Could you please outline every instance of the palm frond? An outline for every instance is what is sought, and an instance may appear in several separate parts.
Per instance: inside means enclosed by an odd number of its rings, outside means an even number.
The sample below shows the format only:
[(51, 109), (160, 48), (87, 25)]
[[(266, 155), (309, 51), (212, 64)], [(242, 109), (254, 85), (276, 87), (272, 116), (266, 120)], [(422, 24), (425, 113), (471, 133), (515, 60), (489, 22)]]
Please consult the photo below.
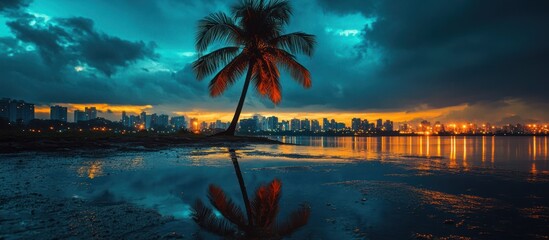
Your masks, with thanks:
[(246, 221), (243, 213), (240, 207), (234, 204), (226, 195), (221, 188), (210, 184), (209, 189), (209, 193), (208, 197), (212, 205), (228, 220), (239, 227), (241, 229), (246, 229)]
[(199, 53), (204, 52), (213, 42), (218, 41), (224, 41), (228, 42), (232, 44), (240, 45), (242, 43), (243, 33), (242, 29), (236, 25), (235, 20), (222, 12), (220, 12), (211, 14), (198, 22), (198, 29), (197, 36), (195, 42), (195, 47)]
[(209, 86), (210, 95), (214, 97), (218, 96), (226, 90), (230, 86), (241, 76), (242, 76), (247, 67), (249, 60), (247, 54), (241, 53), (236, 57), (221, 70), (219, 72), (214, 78), (210, 81)]
[(257, 226), (266, 228), (271, 226), (274, 222), (279, 210), (279, 203), (281, 192), (281, 182), (277, 179), (273, 180), (273, 181), (266, 185), (259, 187), (254, 198), (251, 203), (252, 211), (254, 217), (254, 221)]
[[(283, 4), (284, 1), (263, 1), (245, 0), (233, 7), (232, 11), (239, 25), (244, 29), (248, 39), (252, 39), (252, 41), (259, 39), (267, 40), (275, 36), (280, 36), (284, 25), (289, 21), (291, 9), (288, 4)], [(287, 16), (283, 15), (287, 12)]]
[(285, 69), (289, 72), (293, 79), (300, 83), (303, 87), (308, 88), (312, 86), (310, 72), (302, 65), (296, 61), (295, 56), (281, 49), (272, 48), (268, 50), (276, 57), (277, 64), (281, 65)]
[(282, 223), (277, 225), (275, 229), (276, 233), (281, 237), (289, 236), (300, 228), (306, 225), (308, 221), (310, 214), (310, 209), (307, 205), (302, 205), (299, 209), (293, 212), (287, 220)]
[(254, 75), (253, 80), (255, 83), (256, 90), (263, 96), (267, 97), (275, 104), (280, 103), (281, 99), (281, 88), (279, 78), (280, 80), (280, 73), (276, 64), (273, 62), (274, 58), (266, 54), (263, 59), (259, 59), (256, 64), (257, 68), (257, 74)]
[(240, 51), (240, 47), (227, 47), (219, 49), (198, 58), (193, 64), (193, 69), (195, 73), (198, 80), (203, 80), (207, 76), (212, 74), (220, 67), (225, 65), (231, 61)]
[(292, 13), (291, 7), (288, 1), (286, 0), (271, 0), (265, 5), (264, 10), (265, 13), (267, 17), (276, 21), (282, 24), (288, 24)]
[(213, 213), (211, 209), (207, 207), (199, 200), (197, 200), (193, 207), (194, 212), (193, 213), (192, 218), (199, 226), (207, 231), (223, 237), (231, 237), (235, 235), (237, 231), (233, 228), (231, 226), (227, 221), (221, 218), (217, 218)]
[(270, 42), (271, 45), (281, 48), (288, 51), (293, 54), (304, 54), (308, 56), (312, 56), (316, 42), (314, 35), (308, 34), (301, 32), (295, 32), (288, 34), (282, 35), (272, 39)]

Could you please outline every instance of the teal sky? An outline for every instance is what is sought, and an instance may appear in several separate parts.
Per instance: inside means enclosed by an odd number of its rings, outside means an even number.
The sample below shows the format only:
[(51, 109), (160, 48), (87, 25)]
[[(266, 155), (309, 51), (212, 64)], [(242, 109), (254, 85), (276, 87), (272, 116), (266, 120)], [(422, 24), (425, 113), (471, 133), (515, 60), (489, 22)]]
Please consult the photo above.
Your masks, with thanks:
[[(286, 32), (301, 31), (317, 35), (318, 44), (313, 58), (298, 58), (312, 72), (314, 86), (306, 91), (286, 76), (282, 79), (283, 101), (277, 107), (254, 92), (247, 97), (245, 112), (348, 112), (404, 112), (425, 111), (463, 106), (468, 107), (452, 112), (441, 112), (439, 119), (469, 117), (479, 121), (524, 120), (549, 120), (548, 113), (534, 110), (548, 107), (548, 97), (544, 90), (549, 74), (546, 66), (549, 49), (548, 18), (542, 9), (548, 9), (543, 2), (504, 1), (498, 5), (473, 1), (449, 1), (444, 4), (433, 0), (414, 4), (400, 1), (345, 1), (309, 0), (291, 2), (295, 13)], [(219, 98), (210, 98), (207, 93), (207, 81), (197, 82), (188, 64), (195, 60), (194, 39), (197, 21), (210, 13), (227, 10), (235, 2), (210, 0), (204, 1), (178, 0), (153, 1), (107, 0), (62, 0), (34, 1), (10, 0), (0, 5), (0, 96), (26, 100), (44, 106), (57, 103), (66, 104), (152, 105), (155, 111), (169, 114), (200, 111), (211, 112), (232, 112), (241, 90), (241, 81)], [(92, 26), (88, 33), (80, 33), (77, 26)], [(478, 109), (497, 109), (496, 113)]]

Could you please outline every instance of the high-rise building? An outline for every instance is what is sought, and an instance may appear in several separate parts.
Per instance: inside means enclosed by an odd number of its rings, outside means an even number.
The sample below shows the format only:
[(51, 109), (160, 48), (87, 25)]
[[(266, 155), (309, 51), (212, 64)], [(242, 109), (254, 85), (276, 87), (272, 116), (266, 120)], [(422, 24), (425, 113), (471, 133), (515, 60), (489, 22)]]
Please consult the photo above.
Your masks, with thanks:
[(316, 120), (311, 120), (311, 131), (317, 132), (321, 131), (321, 129), (319, 121), (315, 119)]
[(393, 123), (392, 121), (388, 120), (386, 120), (383, 126), (383, 130), (386, 131), (392, 132), (394, 130)]
[(376, 128), (377, 130), (381, 130), (383, 127), (383, 120), (381, 119), (377, 119), (376, 122)]
[(300, 129), (304, 130), (305, 131), (310, 131), (311, 129), (311, 123), (309, 119), (306, 118), (300, 121)]
[(337, 130), (337, 121), (336, 123), (335, 119), (331, 119), (330, 122), (330, 129), (333, 130)]
[(279, 128), (280, 129), (283, 131), (290, 131), (290, 125), (289, 121), (284, 120), (282, 121), (281, 122)]
[(139, 116), (134, 115), (130, 115), (129, 118), (129, 123), (128, 127), (138, 128), (139, 123), (140, 125), (140, 120)]
[(169, 124), (169, 116), (165, 114), (162, 114), (158, 116), (156, 120), (156, 126), (161, 127), (167, 127)]
[(265, 130), (264, 127), (266, 127), (266, 124), (264, 124), (265, 120), (265, 117), (262, 116), (258, 114), (257, 114), (253, 116), (254, 121), (255, 119), (256, 125), (256, 129), (259, 130)]
[(152, 120), (153, 116), (151, 115), (145, 115), (145, 119), (144, 124), (146, 130), (147, 128), (147, 130), (151, 128), (152, 128)]
[(222, 122), (221, 120), (216, 120), (215, 124), (214, 125), (214, 129), (227, 129), (229, 124), (231, 123)]
[(87, 113), (83, 111), (79, 110), (75, 110), (74, 113), (74, 122), (79, 123), (77, 122), (85, 121), (89, 120)]
[(299, 131), (301, 128), (300, 124), (301, 124), (300, 120), (296, 118), (295, 118), (290, 121), (290, 130), (293, 131)]
[(140, 115), (140, 119), (142, 123), (144, 123), (146, 119), (147, 114), (145, 114), (147, 113), (143, 111)]
[(267, 131), (276, 131), (278, 127), (278, 118), (274, 116), (272, 116), (267, 118)]
[(91, 108), (86, 107), (85, 110), (88, 119), (86, 120), (92, 120), (97, 118), (97, 111), (96, 107), (89, 107)]
[[(21, 121), (23, 124), (27, 124), (32, 120), (35, 118), (35, 113), (34, 104), (27, 103), (23, 101), (19, 101), (18, 105), (17, 122)], [(21, 111), (21, 115), (19, 118), (19, 111)]]
[(10, 121), (10, 99), (8, 98), (2, 98), (4, 99), (0, 99), (0, 118), (2, 118), (6, 120), (6, 121)]
[(240, 120), (240, 127), (239, 131), (242, 132), (249, 132), (247, 133), (255, 132), (257, 129), (257, 118), (251, 118), (249, 119), (244, 119)]
[(176, 117), (172, 117), (171, 120), (171, 125), (173, 125), (176, 129), (187, 128), (184, 116), (178, 116)]
[(331, 126), (329, 120), (327, 118), (323, 118), (322, 128), (325, 132), (326, 131), (330, 130), (331, 127), (329, 126)]
[(50, 119), (52, 120), (56, 120), (60, 121), (67, 122), (67, 107), (64, 107), (56, 105), (50, 107)]
[(18, 123), (27, 124), (34, 119), (34, 104), (28, 103), (21, 100), (15, 100), (7, 98), (3, 98), (5, 99), (0, 100), (0, 117), (5, 119), (10, 122), (14, 123)]
[(365, 131), (369, 131), (373, 129), (370, 129), (370, 125), (368, 120), (366, 119), (364, 119), (363, 121), (362, 119), (361, 126), (360, 128)]
[(121, 122), (124, 127), (129, 127), (130, 125), (130, 119), (127, 115), (125, 111), (123, 111), (122, 114), (121, 118)]
[(356, 132), (357, 130), (358, 132), (361, 128), (362, 122), (360, 118), (353, 118), (351, 124), (351, 129)]
[(199, 123), (197, 118), (191, 118), (190, 120), (190, 124), (189, 128), (190, 126), (191, 131), (195, 131), (196, 132), (200, 131), (200, 128)]
[(200, 129), (203, 130), (209, 129), (208, 128), (208, 123), (204, 121), (200, 124)]

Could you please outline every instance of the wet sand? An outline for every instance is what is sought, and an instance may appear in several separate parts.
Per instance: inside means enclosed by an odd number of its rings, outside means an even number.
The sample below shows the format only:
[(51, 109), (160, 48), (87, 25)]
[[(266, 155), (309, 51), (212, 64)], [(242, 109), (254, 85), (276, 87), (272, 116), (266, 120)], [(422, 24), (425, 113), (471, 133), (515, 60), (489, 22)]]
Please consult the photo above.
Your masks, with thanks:
[[(259, 185), (276, 177), (283, 181), (283, 195), (281, 201), (281, 218), (285, 217), (301, 203), (308, 202), (312, 209), (311, 219), (308, 225), (293, 235), (291, 239), (545, 239), (549, 237), (549, 176), (545, 174), (532, 175), (524, 172), (471, 167), (449, 169), (447, 158), (428, 158), (410, 155), (389, 155), (360, 158), (348, 156), (332, 156), (309, 147), (281, 145), (245, 145), (239, 147), (238, 152), (246, 183), (250, 191)], [(211, 235), (199, 230), (190, 217), (190, 206), (198, 197), (206, 201), (206, 188), (210, 184), (220, 185), (240, 205), (241, 197), (236, 178), (225, 147), (192, 146), (149, 152), (106, 152), (92, 151), (77, 155), (63, 156), (58, 153), (19, 153), (0, 156), (0, 180), (3, 184), (0, 190), (0, 237), (11, 239), (22, 238), (31, 239), (75, 238), (118, 239), (211, 239)]]
[(96, 134), (62, 134), (44, 135), (14, 136), (4, 135), (0, 137), (0, 153), (44, 152), (87, 152), (96, 150), (101, 151), (155, 151), (174, 147), (205, 146), (211, 147), (232, 145), (259, 144), (281, 144), (281, 142), (261, 137), (255, 137), (237, 136), (233, 137), (223, 136), (209, 136), (190, 134), (108, 134), (98, 133)]

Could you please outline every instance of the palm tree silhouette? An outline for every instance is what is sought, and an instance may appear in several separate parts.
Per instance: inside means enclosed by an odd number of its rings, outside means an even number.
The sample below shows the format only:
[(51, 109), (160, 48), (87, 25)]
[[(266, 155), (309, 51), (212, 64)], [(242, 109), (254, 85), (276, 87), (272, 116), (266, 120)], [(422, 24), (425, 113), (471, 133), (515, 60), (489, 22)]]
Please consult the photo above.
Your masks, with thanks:
[(209, 186), (208, 198), (211, 203), (221, 214), (225, 219), (216, 216), (211, 208), (206, 207), (202, 201), (197, 200), (194, 206), (193, 220), (202, 228), (210, 232), (227, 239), (281, 239), (292, 234), (307, 223), (310, 213), (310, 208), (304, 205), (292, 213), (288, 219), (282, 223), (276, 223), (276, 217), (279, 211), (279, 201), (281, 193), (281, 182), (276, 179), (269, 183), (258, 188), (250, 205), (251, 218), (247, 221), (240, 207), (234, 204), (232, 200), (228, 198), (221, 188), (213, 185)]
[[(193, 69), (198, 80), (202, 80), (206, 77), (217, 72), (209, 84), (210, 95), (214, 97), (221, 94), (247, 71), (244, 85), (241, 96), (231, 123), (227, 130), (220, 134), (233, 136), (239, 118), (250, 82), (254, 81), (256, 90), (263, 96), (268, 97), (275, 105), (281, 101), (280, 67), (288, 71), (293, 79), (306, 88), (311, 87), (311, 77), (309, 72), (304, 66), (297, 62), (294, 54), (304, 54), (311, 57), (316, 43), (315, 36), (301, 32), (282, 34), (283, 27), (288, 24), (292, 11), (288, 0), (244, 0), (239, 4), (233, 7), (230, 16), (222, 12), (214, 13), (199, 21), (198, 31), (195, 46), (200, 57), (193, 63)], [(218, 49), (204, 55), (208, 48), (216, 42), (225, 43), (229, 46)]]

